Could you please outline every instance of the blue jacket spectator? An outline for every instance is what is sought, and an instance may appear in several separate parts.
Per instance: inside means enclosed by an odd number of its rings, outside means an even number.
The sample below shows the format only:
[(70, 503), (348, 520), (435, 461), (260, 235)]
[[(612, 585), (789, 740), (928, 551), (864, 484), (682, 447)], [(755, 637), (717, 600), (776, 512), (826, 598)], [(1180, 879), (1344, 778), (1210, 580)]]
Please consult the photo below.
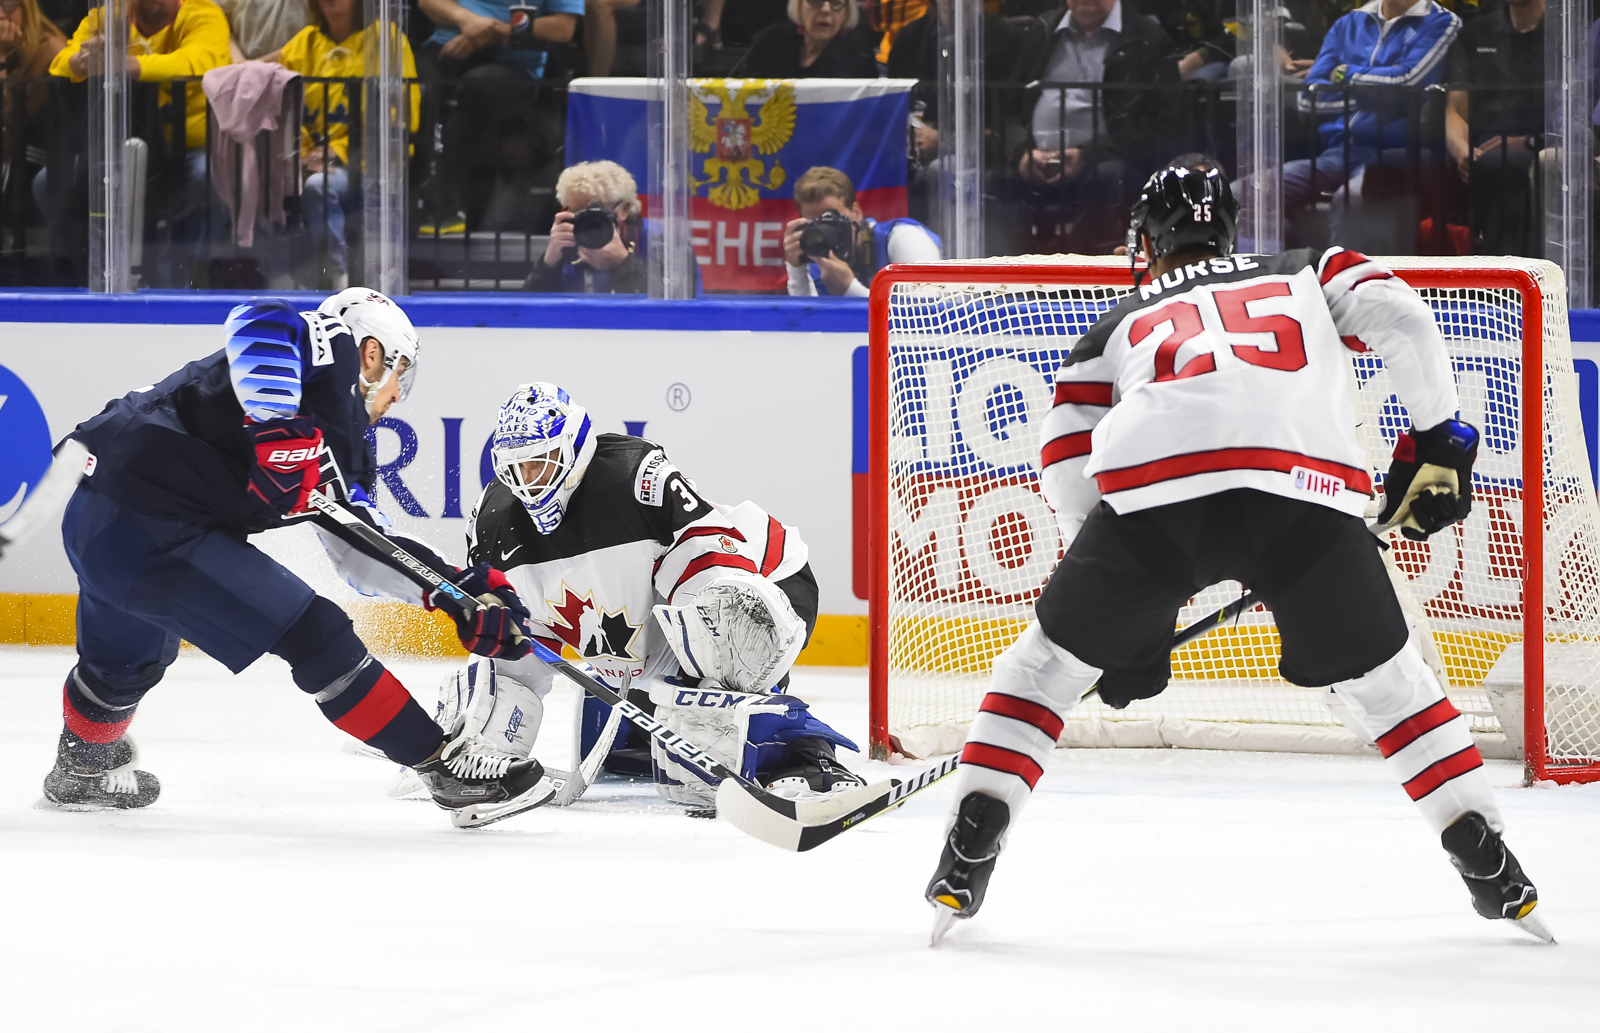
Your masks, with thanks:
[[(1306, 79), (1308, 83), (1396, 87), (1393, 93), (1355, 91), (1350, 105), (1353, 112), (1348, 130), (1352, 143), (1383, 148), (1407, 145), (1406, 104), (1399, 87), (1420, 88), (1443, 81), (1446, 56), (1462, 25), (1460, 18), (1433, 0), (1420, 0), (1407, 6), (1406, 0), (1372, 0), (1334, 22)], [(1342, 147), (1346, 132), (1344, 91), (1315, 93), (1316, 112), (1332, 116), (1321, 123), (1319, 131), (1326, 148)]]

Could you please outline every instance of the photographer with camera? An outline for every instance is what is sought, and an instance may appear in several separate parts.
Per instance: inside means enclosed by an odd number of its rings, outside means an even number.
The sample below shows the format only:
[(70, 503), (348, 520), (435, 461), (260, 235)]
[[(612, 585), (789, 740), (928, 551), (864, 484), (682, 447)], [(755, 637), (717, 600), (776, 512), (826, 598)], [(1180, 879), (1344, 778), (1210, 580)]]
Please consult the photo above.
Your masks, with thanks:
[(542, 292), (604, 293), (644, 293), (647, 288), (647, 268), (643, 258), (641, 209), (634, 177), (621, 166), (611, 161), (583, 162), (563, 170), (554, 189), (563, 209), (555, 215), (547, 248), (524, 283), (524, 290)]
[(942, 259), (940, 239), (918, 221), (906, 218), (879, 221), (867, 218), (857, 203), (853, 182), (841, 170), (819, 165), (808, 170), (795, 184), (794, 194), (800, 217), (788, 223), (783, 240), (788, 273), (787, 291), (790, 296), (869, 296), (865, 283), (887, 264), (931, 262)]

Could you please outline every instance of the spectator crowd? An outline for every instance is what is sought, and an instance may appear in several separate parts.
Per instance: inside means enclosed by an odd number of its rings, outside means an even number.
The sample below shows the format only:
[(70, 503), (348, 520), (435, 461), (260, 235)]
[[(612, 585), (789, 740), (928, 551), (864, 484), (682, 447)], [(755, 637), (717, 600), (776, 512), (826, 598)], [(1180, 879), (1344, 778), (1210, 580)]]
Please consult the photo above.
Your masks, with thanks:
[[(651, 61), (644, 0), (404, 0), (403, 36), (383, 41), (362, 0), (131, 0), (125, 73), (132, 85), (126, 170), (140, 178), (132, 207), (141, 284), (174, 287), (342, 288), (361, 244), (365, 137), (386, 130), (360, 80), (373, 76), (377, 51), (389, 46), (410, 86), (394, 127), (406, 140), (411, 277), (449, 288), (489, 280), (539, 291), (641, 292), (647, 280), (639, 186), (620, 165), (564, 161), (566, 84), (577, 76), (645, 76)], [(1541, 255), (1543, 195), (1558, 143), (1545, 136), (1544, 0), (1286, 0), (1272, 8), (1282, 102), (1282, 192), (1286, 246), (1340, 243), (1380, 253)], [(1128, 210), (1146, 176), (1180, 156), (1237, 177), (1237, 85), (1252, 74), (1250, 4), (1242, 0), (987, 0), (982, 5), (982, 189), (986, 253), (1114, 253), (1123, 242)], [(783, 231), (789, 294), (857, 294), (884, 261), (935, 259), (946, 237), (952, 172), (945, 129), (953, 0), (693, 0), (693, 74), (712, 78), (915, 79), (906, 142), (909, 217), (875, 222), (862, 214), (848, 177), (827, 165), (793, 171), (796, 214)], [(89, 89), (105, 71), (103, 8), (82, 0), (0, 0), (0, 275), (8, 285), (85, 283), (89, 264)], [(824, 212), (846, 223), (844, 255), (801, 253), (799, 235)], [(602, 247), (584, 244), (584, 223), (614, 230)], [(494, 261), (477, 255), (492, 237)]]

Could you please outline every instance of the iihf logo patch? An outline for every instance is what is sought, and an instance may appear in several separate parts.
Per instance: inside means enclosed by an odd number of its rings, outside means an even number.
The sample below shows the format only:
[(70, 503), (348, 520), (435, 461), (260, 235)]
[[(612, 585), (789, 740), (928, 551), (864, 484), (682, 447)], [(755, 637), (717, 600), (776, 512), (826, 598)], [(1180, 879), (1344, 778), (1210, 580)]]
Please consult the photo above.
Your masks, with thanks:
[(1340, 478), (1296, 465), (1290, 472), (1292, 488), (1298, 492), (1326, 498), (1337, 498), (1345, 487), (1345, 482)]
[(728, 536), (719, 536), (719, 544), (721, 549), (724, 553), (733, 554), (738, 553), (738, 547)]

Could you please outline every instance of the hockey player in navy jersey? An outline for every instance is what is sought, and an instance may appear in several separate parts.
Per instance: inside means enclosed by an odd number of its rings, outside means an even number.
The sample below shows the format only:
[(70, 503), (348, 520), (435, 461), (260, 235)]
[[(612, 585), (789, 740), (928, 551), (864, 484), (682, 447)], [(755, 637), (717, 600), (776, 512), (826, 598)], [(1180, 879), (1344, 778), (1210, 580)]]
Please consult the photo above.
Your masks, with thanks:
[(1456, 418), (1459, 405), (1449, 357), (1427, 305), (1401, 279), (1361, 254), (1339, 248), (1259, 256), (1233, 255), (1237, 206), (1221, 175), (1171, 167), (1152, 176), (1133, 212), (1129, 252), (1149, 255), (1150, 276), (1079, 339), (1056, 376), (1055, 406), (1043, 424), (1042, 487), (1069, 546), (1036, 604), (1037, 619), (995, 663), (992, 682), (961, 755), (956, 800), (941, 858), (925, 895), (937, 911), (935, 935), (979, 909), (1009, 826), (1027, 802), (1070, 712), (1093, 685), (1113, 708), (1161, 693), (1170, 677), (1170, 652), (1178, 610), (1193, 594), (1222, 580), (1239, 580), (1271, 609), (1282, 640), (1280, 675), (1297, 686), (1330, 687), (1381, 752), (1464, 879), (1479, 915), (1516, 922), (1545, 939), (1534, 887), (1502, 840), (1503, 824), (1478, 749), (1409, 633), (1375, 538), (1361, 520), (1372, 491), (1365, 452), (1356, 435), (1355, 385), (1345, 350), (1379, 354), (1414, 425), (1397, 439), (1377, 522), (1419, 541), (1468, 515), (1478, 432)]
[[(554, 384), (521, 385), (500, 411), (491, 451), (495, 477), (479, 498), (469, 521), (469, 559), (501, 570), (532, 611), (533, 634), (552, 650), (573, 650), (615, 688), (632, 687), (633, 700), (743, 774), (788, 795), (828, 794), (865, 784), (836, 761), (834, 747), (856, 745), (809, 713), (806, 703), (785, 693), (790, 667), (806, 643), (817, 614), (818, 591), (801, 535), (750, 501), (729, 507), (706, 500), (660, 447), (644, 438), (596, 432), (584, 408)], [(474, 660), (441, 688), (440, 721), (450, 725), (466, 714), (468, 728), (527, 757), (538, 736), (553, 672), (535, 660)], [(714, 805), (715, 788), (674, 755), (653, 746), (652, 768), (659, 792), (671, 800), (702, 808)]]
[[(482, 824), (538, 805), (554, 792), (537, 763), (506, 754), (458, 731), (444, 732), (360, 641), (344, 611), (245, 540), (247, 535), (311, 517), (310, 491), (346, 501), (362, 514), (375, 470), (366, 427), (406, 392), (418, 368), (417, 334), (400, 308), (378, 292), (355, 287), (330, 297), (316, 312), (299, 312), (279, 301), (238, 305), (224, 325), (222, 350), (187, 365), (154, 386), (115, 400), (71, 434), (91, 452), (85, 476), (63, 515), (63, 542), (79, 581), (77, 663), (65, 681), (63, 733), (44, 790), (47, 801), (67, 809), (142, 808), (157, 799), (159, 782), (136, 765), (136, 751), (127, 731), (141, 700), (161, 679), (185, 638), (236, 673), (269, 651), (289, 662), (293, 679), (336, 727), (418, 771), (436, 801), (459, 826)], [(503, 577), (485, 565), (462, 572), (416, 541), (405, 546), (485, 603), (473, 618), (455, 615), (463, 644), (480, 655), (518, 656), (527, 653), (525, 609)], [(325, 534), (325, 546), (346, 575), (374, 590), (432, 606), (410, 583), (342, 540)]]

